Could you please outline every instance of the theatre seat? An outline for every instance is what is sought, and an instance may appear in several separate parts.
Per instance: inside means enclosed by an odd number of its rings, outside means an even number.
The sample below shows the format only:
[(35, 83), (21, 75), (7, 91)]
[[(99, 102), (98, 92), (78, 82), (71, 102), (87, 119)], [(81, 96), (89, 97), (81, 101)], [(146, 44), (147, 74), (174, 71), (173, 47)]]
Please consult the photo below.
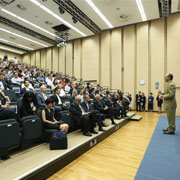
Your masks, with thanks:
[(20, 121), (22, 126), (22, 147), (25, 147), (34, 142), (35, 140), (43, 138), (42, 137), (42, 128), (41, 119), (38, 117), (34, 115), (30, 115), (30, 116), (23, 117)]
[(16, 102), (17, 100), (16, 93), (12, 90), (4, 90), (5, 97), (6, 96), (8, 96), (10, 98), (11, 102)]
[(1, 120), (0, 123), (0, 157), (7, 156), (8, 154), (8, 149), (12, 147), (20, 144), (20, 133), (19, 126), (18, 122), (14, 119), (9, 119), (7, 120)]

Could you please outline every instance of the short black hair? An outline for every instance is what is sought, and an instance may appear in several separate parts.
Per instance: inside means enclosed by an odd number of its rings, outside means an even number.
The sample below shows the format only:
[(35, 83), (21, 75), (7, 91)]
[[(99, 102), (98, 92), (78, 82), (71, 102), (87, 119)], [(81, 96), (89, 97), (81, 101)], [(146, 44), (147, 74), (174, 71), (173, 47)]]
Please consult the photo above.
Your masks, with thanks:
[(169, 73), (168, 76), (170, 79), (171, 80), (173, 80), (173, 74)]
[(35, 97), (33, 92), (31, 91), (26, 91), (23, 97), (25, 99), (30, 98), (34, 98)]
[(54, 99), (50, 97), (45, 100), (45, 104), (47, 105), (51, 103), (54, 103)]
[(61, 88), (57, 87), (54, 89), (55, 94), (57, 90)]

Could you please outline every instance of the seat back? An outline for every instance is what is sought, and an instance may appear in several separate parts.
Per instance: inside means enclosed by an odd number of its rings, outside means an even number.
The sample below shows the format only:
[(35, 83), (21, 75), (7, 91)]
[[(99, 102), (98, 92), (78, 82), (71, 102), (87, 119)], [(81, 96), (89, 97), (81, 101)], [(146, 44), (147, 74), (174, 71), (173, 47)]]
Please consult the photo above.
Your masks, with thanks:
[(32, 140), (38, 138), (40, 138), (42, 135), (42, 128), (41, 119), (38, 117), (34, 115), (30, 115), (32, 116), (27, 116), (22, 118), (21, 120), (23, 129), (23, 138), (26, 140)]
[(12, 90), (4, 90), (5, 97), (6, 96), (8, 96), (10, 98), (11, 102), (16, 102), (17, 100), (15, 92)]
[(69, 125), (69, 129), (72, 130), (73, 128), (73, 124), (72, 115), (68, 110), (66, 111), (62, 111), (61, 114), (61, 118), (63, 122)]
[(6, 148), (16, 145), (20, 144), (20, 135), (19, 126), (18, 122), (14, 119), (10, 119), (6, 120), (1, 120), (0, 123), (0, 149), (2, 148)]

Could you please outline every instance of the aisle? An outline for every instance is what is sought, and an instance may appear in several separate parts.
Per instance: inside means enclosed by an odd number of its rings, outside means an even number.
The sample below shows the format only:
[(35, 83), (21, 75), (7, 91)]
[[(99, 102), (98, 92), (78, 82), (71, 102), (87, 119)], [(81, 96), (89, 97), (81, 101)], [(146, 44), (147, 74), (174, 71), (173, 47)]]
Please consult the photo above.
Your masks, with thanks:
[(137, 115), (142, 115), (142, 120), (138, 121), (140, 122), (134, 121), (130, 122), (123, 127), (118, 131), (90, 150), (61, 170), (48, 179), (50, 180), (96, 180), (133, 180), (135, 176), (140, 164), (150, 140), (155, 128), (159, 118), (159, 113), (137, 113)]

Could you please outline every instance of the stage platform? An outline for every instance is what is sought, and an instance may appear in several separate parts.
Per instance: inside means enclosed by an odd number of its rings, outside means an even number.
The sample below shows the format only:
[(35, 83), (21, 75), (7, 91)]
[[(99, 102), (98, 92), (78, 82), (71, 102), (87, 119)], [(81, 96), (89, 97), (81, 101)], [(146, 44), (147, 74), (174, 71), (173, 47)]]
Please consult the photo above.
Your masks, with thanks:
[(49, 143), (43, 143), (39, 145), (23, 151), (17, 153), (11, 156), (11, 158), (5, 161), (0, 160), (0, 180), (8, 180), (17, 179), (15, 180), (24, 179), (45, 179), (49, 177), (56, 172), (90, 149), (94, 146), (113, 133), (126, 124), (136, 114), (132, 112), (127, 113), (128, 118), (114, 121), (118, 124), (116, 125), (111, 125), (111, 121), (107, 118), (104, 122), (110, 126), (103, 128), (107, 131), (103, 132), (99, 132), (98, 134), (94, 134), (91, 137), (83, 136), (81, 131), (79, 130), (68, 134), (68, 150), (49, 150)]

